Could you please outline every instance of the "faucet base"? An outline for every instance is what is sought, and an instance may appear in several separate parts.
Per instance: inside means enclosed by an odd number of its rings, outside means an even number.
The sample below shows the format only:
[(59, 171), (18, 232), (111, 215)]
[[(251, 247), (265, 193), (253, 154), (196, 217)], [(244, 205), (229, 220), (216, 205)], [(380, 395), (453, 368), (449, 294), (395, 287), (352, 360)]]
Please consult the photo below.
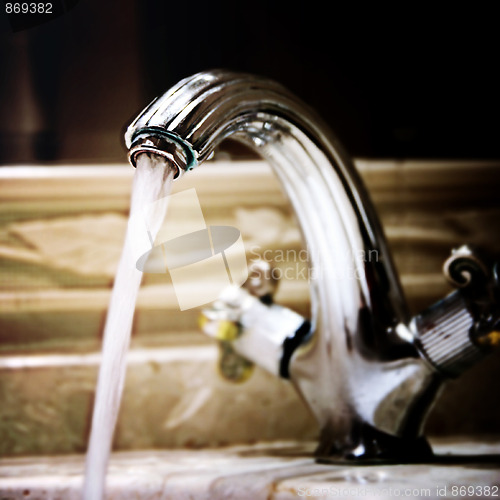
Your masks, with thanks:
[(385, 464), (424, 463), (431, 462), (435, 459), (431, 446), (423, 436), (415, 438), (402, 438), (390, 435), (381, 431), (366, 423), (361, 423), (353, 427), (347, 441), (339, 446), (338, 440), (329, 438), (326, 432), (322, 433), (320, 444), (315, 452), (316, 462), (324, 464), (376, 465)]

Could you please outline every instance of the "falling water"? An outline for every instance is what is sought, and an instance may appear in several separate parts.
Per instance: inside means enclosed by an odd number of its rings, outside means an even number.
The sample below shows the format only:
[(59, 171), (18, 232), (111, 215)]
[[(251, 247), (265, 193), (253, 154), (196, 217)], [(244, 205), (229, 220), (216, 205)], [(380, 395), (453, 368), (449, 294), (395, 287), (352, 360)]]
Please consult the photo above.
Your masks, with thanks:
[(83, 500), (101, 500), (104, 496), (106, 471), (124, 384), (126, 367), (126, 354), (128, 349), (136, 300), (143, 274), (136, 268), (136, 257), (133, 246), (137, 244), (137, 234), (131, 221), (137, 220), (154, 205), (157, 209), (150, 215), (147, 230), (149, 240), (153, 242), (166, 214), (166, 203), (153, 203), (164, 198), (170, 193), (174, 171), (164, 159), (158, 156), (143, 154), (138, 157), (133, 184), (129, 222), (125, 242), (116, 275), (105, 326), (102, 353), (102, 357), (97, 386), (89, 443), (87, 453), (83, 496)]

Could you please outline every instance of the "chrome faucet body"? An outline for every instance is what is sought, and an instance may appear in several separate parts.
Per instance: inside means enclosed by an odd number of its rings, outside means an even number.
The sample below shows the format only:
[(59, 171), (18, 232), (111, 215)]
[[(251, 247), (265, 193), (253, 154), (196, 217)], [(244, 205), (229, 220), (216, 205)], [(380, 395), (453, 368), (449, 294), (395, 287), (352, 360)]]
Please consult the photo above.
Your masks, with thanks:
[[(217, 337), (216, 322), (231, 312), (231, 321), (239, 327), (238, 339), (233, 339), (235, 350), (274, 373), (289, 377), (319, 423), (321, 434), (317, 455), (324, 460), (341, 459), (364, 463), (383, 460), (409, 461), (426, 459), (433, 453), (422, 435), (425, 418), (447, 375), (457, 375), (469, 362), (483, 357), (483, 348), (469, 334), (477, 319), (466, 297), (458, 291), (430, 311), (411, 319), (381, 226), (367, 192), (353, 164), (329, 129), (315, 113), (280, 85), (263, 78), (219, 70), (197, 74), (184, 80), (151, 103), (128, 128), (126, 138), (130, 161), (134, 165), (139, 154), (152, 153), (167, 157), (180, 174), (203, 162), (220, 142), (229, 137), (253, 148), (271, 165), (295, 211), (309, 255), (311, 313), (309, 319), (301, 318), (248, 290), (232, 290), (207, 317), (212, 323), (212, 334)], [(491, 271), (483, 266), (479, 271), (493, 288), (498, 285), (498, 270)], [(258, 318), (273, 313), (278, 332), (267, 331)], [(460, 335), (460, 345), (444, 339), (443, 331), (450, 327)], [(465, 263), (475, 261), (466, 248), (457, 254)], [(487, 333), (498, 330), (498, 312), (496, 317)], [(258, 349), (259, 337), (265, 349)]]

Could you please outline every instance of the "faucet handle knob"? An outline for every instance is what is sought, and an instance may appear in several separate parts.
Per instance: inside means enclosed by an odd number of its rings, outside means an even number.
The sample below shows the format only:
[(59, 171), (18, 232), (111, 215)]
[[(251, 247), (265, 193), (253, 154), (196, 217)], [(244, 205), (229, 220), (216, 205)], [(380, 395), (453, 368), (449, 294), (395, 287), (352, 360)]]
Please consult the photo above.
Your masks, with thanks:
[(241, 333), (241, 326), (239, 322), (240, 308), (236, 302), (231, 300), (230, 295), (226, 294), (228, 300), (220, 300), (215, 302), (211, 308), (203, 310), (198, 321), (200, 329), (209, 336), (217, 340), (219, 351), (219, 359), (218, 364), (219, 372), (225, 380), (232, 382), (244, 382), (253, 374), (254, 363), (248, 360), (236, 352), (232, 343), (236, 340)]
[(477, 289), (488, 277), (489, 273), (487, 265), (467, 244), (452, 250), (451, 254), (443, 265), (443, 271), (449, 283), (457, 288), (471, 290)]
[(228, 290), (213, 304), (212, 308), (203, 310), (199, 322), (201, 330), (218, 341), (220, 355), (218, 364), (220, 373), (224, 379), (233, 382), (243, 382), (249, 378), (253, 372), (255, 364), (239, 354), (235, 349), (233, 343), (242, 333), (242, 327), (240, 320), (244, 307), (242, 297), (249, 296), (256, 298), (265, 305), (272, 304), (278, 281), (269, 261), (257, 259), (250, 262), (248, 266), (248, 277), (243, 286), (245, 294), (233, 294)]
[(443, 266), (444, 273), (450, 283), (458, 289), (413, 319), (418, 332), (417, 343), (424, 355), (438, 371), (448, 376), (456, 377), (485, 356), (493, 347), (500, 346), (500, 283), (498, 277), (498, 262), (492, 264), (486, 258), (480, 257), (477, 252), (465, 245), (454, 250)]
[(444, 271), (450, 282), (459, 288), (466, 302), (467, 306), (474, 320), (470, 333), (471, 338), (479, 345), (486, 347), (492, 347), (500, 345), (500, 293), (499, 262), (494, 262), (486, 257), (479, 257), (478, 253), (465, 245), (453, 251), (444, 266)]
[(269, 261), (261, 259), (257, 259), (251, 261), (248, 267), (248, 276), (247, 280), (242, 286), (249, 291), (249, 293), (258, 298), (265, 304), (271, 304), (273, 301), (273, 297), (278, 285), (278, 279), (273, 267)]
[(273, 289), (262, 276), (259, 269), (250, 272), (259, 275), (254, 283), (240, 288), (234, 285), (227, 287), (209, 309), (203, 310), (199, 325), (203, 332), (218, 341), (222, 352), (220, 363), (221, 373), (230, 380), (239, 380), (241, 375), (245, 380), (252, 362), (256, 363), (272, 374), (286, 378), (290, 377), (288, 366), (294, 351), (312, 334), (312, 327), (308, 320), (290, 309), (273, 303), (271, 290)]

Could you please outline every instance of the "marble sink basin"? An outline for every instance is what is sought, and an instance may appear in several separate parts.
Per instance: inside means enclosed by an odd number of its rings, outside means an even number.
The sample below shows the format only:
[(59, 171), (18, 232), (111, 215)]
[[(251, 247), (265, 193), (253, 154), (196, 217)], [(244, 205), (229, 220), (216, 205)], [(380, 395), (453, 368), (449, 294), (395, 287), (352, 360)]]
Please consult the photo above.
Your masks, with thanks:
[[(433, 442), (437, 458), (436, 463), (408, 465), (374, 466), (337, 466), (317, 464), (312, 457), (315, 443), (290, 441), (262, 443), (214, 449), (155, 451), (114, 452), (109, 466), (107, 499), (120, 500), (136, 499), (253, 500), (290, 500), (300, 498), (366, 498), (387, 499), (396, 497), (419, 498), (455, 498), (498, 497), (500, 493), (500, 438), (495, 441), (438, 440)], [(52, 500), (78, 500), (80, 494), (84, 457), (80, 455), (0, 459), (0, 499), (5, 500), (23, 499)]]

